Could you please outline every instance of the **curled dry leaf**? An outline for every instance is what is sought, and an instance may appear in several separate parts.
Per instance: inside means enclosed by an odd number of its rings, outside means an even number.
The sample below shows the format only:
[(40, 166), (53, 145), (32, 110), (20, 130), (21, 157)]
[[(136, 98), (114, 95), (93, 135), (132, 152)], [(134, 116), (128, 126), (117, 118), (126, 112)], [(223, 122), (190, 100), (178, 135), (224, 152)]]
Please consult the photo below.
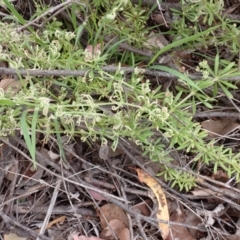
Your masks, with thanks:
[[(90, 194), (92, 198), (98, 201), (103, 201), (107, 199), (102, 196), (102, 195), (95, 191), (90, 189), (88, 189), (88, 193)], [(99, 190), (101, 190), (101, 189), (99, 187)], [(104, 191), (106, 190), (102, 190), (103, 192)]]
[(109, 156), (109, 146), (107, 144), (103, 144), (103, 146), (102, 144), (99, 150), (99, 157), (103, 160), (108, 160)]
[(165, 25), (166, 21), (164, 18), (164, 16), (160, 13), (155, 13), (151, 14), (151, 17), (154, 22), (158, 24)]
[[(200, 216), (195, 213), (195, 212), (188, 209), (185, 209), (183, 210), (184, 214), (184, 223), (189, 226), (198, 226), (202, 225), (202, 220)], [(204, 233), (197, 229), (189, 228), (187, 228), (193, 238), (196, 239), (201, 238), (199, 237), (204, 236)], [(172, 220), (171, 216), (170, 219), (171, 220)]]
[[(171, 231), (167, 238), (165, 239), (168, 240), (182, 239), (187, 240), (194, 240), (193, 236), (191, 234), (185, 226), (175, 225), (171, 228)], [(171, 215), (171, 221), (173, 222), (180, 223), (184, 223), (184, 216), (180, 210), (179, 208), (178, 210), (174, 212), (175, 213)]]
[(220, 168), (217, 172), (212, 175), (212, 177), (213, 179), (218, 181), (226, 183), (224, 182), (227, 182), (229, 180), (229, 176), (226, 174), (227, 173), (222, 170)]
[(226, 135), (240, 127), (240, 124), (235, 121), (235, 120), (228, 118), (222, 118), (219, 120), (214, 120), (210, 119), (205, 121), (201, 123), (202, 128), (207, 131), (208, 131), (208, 135), (210, 138), (214, 138), (219, 137)]
[(128, 228), (124, 228), (120, 233), (118, 236), (119, 240), (130, 240), (131, 239), (130, 236), (130, 232)]
[(20, 81), (15, 81), (14, 79), (10, 78), (4, 78), (6, 79), (2, 79), (0, 83), (0, 88), (4, 89), (4, 91), (6, 91), (10, 89), (14, 92), (12, 93), (16, 93), (20, 90), (22, 86)]
[(100, 144), (97, 143), (96, 145), (99, 149), (98, 153), (98, 157), (99, 157), (103, 160), (107, 160), (111, 158), (113, 158), (122, 154), (124, 154), (123, 150), (119, 148), (116, 148), (114, 151), (111, 147), (109, 143), (100, 145)]
[(53, 160), (53, 161), (58, 159), (60, 156), (60, 154), (57, 154), (50, 150), (49, 152), (48, 150), (48, 154), (51, 160)]
[(4, 236), (4, 240), (27, 240), (27, 238), (24, 238), (20, 237), (14, 233), (9, 233), (11, 234), (5, 234)]
[(149, 48), (156, 47), (160, 49), (164, 48), (165, 46), (169, 44), (169, 43), (163, 35), (157, 34), (156, 33), (152, 31), (149, 35), (146, 42), (145, 41), (144, 45)]
[(14, 166), (11, 166), (9, 170), (7, 172), (5, 178), (10, 181), (14, 181), (13, 180), (15, 177), (16, 172), (17, 168), (16, 165), (12, 165)]
[(124, 228), (125, 230), (125, 224), (119, 220), (118, 219), (114, 219), (109, 222), (107, 227), (101, 232), (100, 237), (106, 240), (114, 240), (116, 236), (117, 238), (118, 237), (120, 233), (121, 233)]
[(94, 45), (96, 46), (91, 45), (87, 45), (87, 47), (85, 49), (85, 61), (90, 62), (88, 61), (92, 61), (95, 58), (100, 56), (102, 50), (100, 49), (102, 48), (100, 43), (98, 44)]
[[(67, 216), (62, 216), (60, 217), (59, 217), (48, 223), (47, 227), (45, 228), (48, 229), (52, 227), (52, 226), (58, 223), (63, 223), (65, 221), (66, 217)], [(41, 229), (37, 230), (37, 232), (41, 231), (39, 230)]]
[(119, 207), (113, 204), (107, 204), (103, 206), (102, 206), (99, 211), (98, 214), (101, 220), (101, 225), (102, 229), (105, 229), (108, 225), (108, 224), (111, 220), (116, 219), (120, 220), (121, 222), (125, 224), (125, 227), (128, 227), (128, 220), (127, 216), (123, 210)]
[(139, 203), (133, 206), (132, 209), (136, 210), (140, 212), (145, 216), (150, 216), (151, 212), (150, 210), (151, 210), (152, 201), (150, 199), (146, 199), (146, 200)]
[[(153, 192), (156, 197), (158, 202), (158, 206), (157, 219), (167, 221), (169, 221), (169, 216), (168, 207), (165, 195), (161, 187), (155, 179), (154, 179), (148, 174), (141, 169), (136, 169), (136, 172), (137, 170), (139, 180), (149, 186)], [(169, 233), (169, 225), (165, 223), (159, 223), (159, 227), (161, 231), (162, 235), (162, 238), (165, 239), (168, 237)]]

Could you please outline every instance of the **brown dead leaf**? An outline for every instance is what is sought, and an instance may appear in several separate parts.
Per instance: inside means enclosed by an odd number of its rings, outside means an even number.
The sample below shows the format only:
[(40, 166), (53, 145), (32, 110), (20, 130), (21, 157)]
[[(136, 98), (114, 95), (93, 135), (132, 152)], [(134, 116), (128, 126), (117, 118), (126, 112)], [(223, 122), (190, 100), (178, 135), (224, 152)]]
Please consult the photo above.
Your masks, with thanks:
[[(201, 223), (202, 225), (202, 219), (195, 213), (188, 209), (184, 209), (184, 223), (190, 226), (195, 226), (195, 227), (200, 225)], [(187, 228), (190, 233), (194, 239), (196, 239), (200, 238), (200, 237), (203, 233), (198, 230), (199, 229)], [(171, 217), (170, 218), (171, 220)]]
[(130, 235), (129, 229), (128, 228), (124, 228), (120, 233), (118, 236), (119, 240), (131, 240)]
[(122, 230), (126, 228), (125, 224), (119, 220), (118, 219), (114, 219), (109, 222), (107, 227), (100, 233), (100, 237), (106, 240), (114, 240), (116, 235), (117, 238), (119, 235), (122, 231)]
[(6, 175), (5, 178), (9, 180), (9, 181), (13, 181), (13, 180), (15, 177), (16, 172), (17, 168), (17, 167), (18, 166), (14, 165), (12, 166), (11, 166)]
[[(170, 233), (166, 239), (167, 240), (181, 239), (188, 240), (194, 240), (194, 239), (186, 227), (177, 225), (173, 225), (171, 228), (171, 232)], [(172, 222), (183, 223), (184, 223), (184, 216), (180, 210), (179, 208), (175, 213), (171, 215), (171, 218), (170, 218)]]
[(145, 216), (150, 216), (151, 212), (150, 208), (151, 209), (150, 205), (151, 206), (152, 205), (152, 201), (149, 199), (146, 200), (141, 202), (133, 206), (132, 209), (137, 210), (143, 214)]
[(101, 220), (101, 225), (102, 229), (105, 229), (108, 225), (108, 224), (111, 220), (116, 219), (120, 220), (121, 222), (125, 224), (125, 227), (128, 227), (128, 221), (127, 216), (123, 210), (119, 207), (113, 204), (105, 204), (105, 205), (101, 207), (99, 212), (98, 213), (99, 216)]
[[(107, 199), (102, 196), (102, 195), (95, 191), (90, 189), (88, 189), (88, 193), (90, 194), (92, 198), (98, 201), (103, 201)], [(104, 191), (106, 190), (98, 189)]]
[[(137, 170), (139, 180), (149, 186), (153, 192), (156, 197), (158, 202), (158, 206), (157, 219), (162, 220), (169, 221), (169, 216), (168, 207), (165, 195), (161, 187), (158, 183), (158, 182), (145, 172), (141, 169), (136, 169), (136, 172)], [(159, 223), (159, 227), (161, 231), (163, 240), (164, 239), (166, 239), (169, 234), (169, 225), (165, 223)]]
[(226, 240), (239, 240), (240, 238), (240, 231), (239, 233), (228, 237), (225, 237)]
[(150, 48), (155, 47), (161, 49), (165, 47), (165, 46), (169, 44), (169, 43), (164, 36), (158, 33), (157, 35), (156, 33), (152, 31), (147, 38), (147, 41), (143, 44), (147, 47)]
[(4, 236), (4, 240), (27, 240), (27, 238), (24, 238), (20, 237), (14, 233), (9, 233), (11, 234), (5, 234)]
[(158, 24), (165, 25), (166, 20), (164, 18), (162, 14), (158, 13), (155, 13), (151, 14), (151, 17), (154, 22)]
[(55, 153), (51, 150), (47, 152), (49, 153), (48, 154), (51, 160), (55, 161), (56, 160), (60, 157), (60, 154)]
[(15, 81), (14, 79), (10, 78), (4, 78), (6, 79), (2, 79), (0, 82), (0, 88), (4, 89), (4, 91), (7, 91), (8, 89), (12, 89), (13, 92), (16, 93), (20, 90), (22, 86), (20, 81)]
[(214, 138), (219, 137), (226, 135), (235, 130), (239, 128), (240, 124), (238, 123), (234, 120), (229, 118), (222, 118), (218, 120), (214, 120), (210, 119), (205, 121), (201, 123), (202, 128), (207, 131), (208, 131), (208, 135), (210, 138)]
[(107, 144), (103, 144), (103, 146), (102, 144), (99, 150), (99, 157), (103, 160), (108, 160), (109, 156), (109, 146)]
[(100, 48), (102, 48), (100, 43), (98, 44), (94, 45), (96, 46), (91, 45), (87, 45), (87, 47), (85, 49), (85, 61), (90, 62), (88, 61), (92, 61), (95, 58), (99, 56), (100, 56), (102, 49)]
[(214, 174), (212, 176), (213, 179), (224, 183), (228, 181), (229, 179), (228, 175), (222, 170), (221, 169), (219, 170)]

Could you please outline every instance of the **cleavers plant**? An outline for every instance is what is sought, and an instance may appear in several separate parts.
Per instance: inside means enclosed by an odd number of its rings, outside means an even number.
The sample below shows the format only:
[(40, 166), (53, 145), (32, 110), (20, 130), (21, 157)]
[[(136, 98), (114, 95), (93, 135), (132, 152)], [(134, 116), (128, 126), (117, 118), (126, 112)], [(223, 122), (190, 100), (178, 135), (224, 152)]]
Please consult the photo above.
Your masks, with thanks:
[[(166, 71), (176, 76), (181, 84), (176, 87), (177, 92), (163, 91), (161, 86), (153, 87), (150, 79), (146, 78), (137, 66), (137, 56), (131, 53), (126, 57), (122, 58), (122, 63), (116, 62), (116, 72), (110, 73), (101, 68), (118, 59), (119, 51), (113, 47), (110, 52), (100, 52), (92, 57), (80, 43), (74, 42), (76, 35), (80, 34), (73, 11), (68, 12), (74, 21), (72, 25), (76, 27), (73, 31), (63, 29), (62, 23), (56, 20), (47, 22), (41, 31), (37, 32), (32, 31), (16, 32), (17, 27), (25, 23), (12, 20), (12, 23), (0, 22), (0, 30), (6, 34), (0, 36), (0, 60), (8, 62), (9, 66), (16, 69), (55, 69), (88, 70), (84, 76), (74, 77), (70, 76), (57, 78), (49, 77), (18, 76), (22, 86), (21, 91), (14, 93), (1, 89), (0, 96), (0, 133), (3, 138), (14, 133), (16, 129), (21, 129), (27, 143), (31, 157), (35, 162), (35, 133), (39, 131), (44, 133), (46, 142), (51, 134), (64, 134), (71, 138), (79, 135), (83, 141), (89, 140), (93, 141), (100, 140), (104, 142), (111, 140), (113, 149), (117, 148), (119, 139), (125, 138), (142, 147), (144, 155), (163, 166), (159, 175), (163, 175), (167, 181), (171, 181), (173, 187), (177, 186), (182, 190), (190, 190), (195, 184), (195, 178), (189, 173), (177, 170), (168, 166), (173, 160), (170, 154), (174, 148), (191, 154), (193, 163), (199, 161), (204, 164), (211, 164), (215, 172), (220, 168), (224, 169), (231, 177), (234, 173), (237, 180), (240, 180), (239, 154), (233, 153), (231, 148), (216, 145), (214, 140), (207, 141), (207, 132), (203, 131), (199, 123), (193, 121), (192, 117), (196, 110), (196, 105), (203, 105), (208, 108), (212, 108), (216, 97), (220, 91), (232, 98), (231, 90), (237, 87), (225, 79), (238, 75), (238, 70), (235, 63), (221, 60), (217, 53), (214, 60), (214, 66), (210, 66), (204, 59), (200, 64), (197, 70), (202, 73), (202, 77), (194, 81), (185, 73), (154, 63), (160, 54), (180, 46), (184, 48), (199, 46), (200, 42), (210, 42), (218, 38), (220, 44), (227, 44), (233, 54), (238, 43), (232, 38), (232, 44), (228, 44), (230, 40), (227, 33), (239, 35), (239, 30), (230, 26), (229, 20), (221, 18), (221, 9), (216, 9), (219, 5), (199, 0), (184, 7), (184, 13), (174, 11), (176, 19), (180, 24), (171, 33), (176, 41), (157, 52), (153, 58), (149, 60), (151, 68), (162, 71)], [(127, 1), (116, 1), (112, 7), (109, 0), (93, 0), (90, 15), (84, 26), (89, 35), (88, 43), (104, 45), (102, 36), (114, 34), (121, 40), (127, 39), (128, 43), (139, 47), (145, 40), (148, 29), (145, 25), (150, 10), (144, 9)], [(204, 13), (203, 22), (209, 25), (210, 30), (201, 32), (194, 23), (200, 18), (198, 5)], [(124, 64), (134, 67), (133, 73), (126, 75), (120, 67)], [(221, 25), (214, 25), (214, 18), (216, 14), (221, 20)], [(192, 20), (192, 31), (184, 27)], [(84, 6), (73, 5), (80, 11), (85, 11)], [(205, 93), (208, 88), (213, 92), (212, 97)], [(216, 34), (221, 26), (225, 34)], [(124, 23), (120, 20), (124, 17), (126, 19)], [(15, 14), (15, 20), (20, 17)]]

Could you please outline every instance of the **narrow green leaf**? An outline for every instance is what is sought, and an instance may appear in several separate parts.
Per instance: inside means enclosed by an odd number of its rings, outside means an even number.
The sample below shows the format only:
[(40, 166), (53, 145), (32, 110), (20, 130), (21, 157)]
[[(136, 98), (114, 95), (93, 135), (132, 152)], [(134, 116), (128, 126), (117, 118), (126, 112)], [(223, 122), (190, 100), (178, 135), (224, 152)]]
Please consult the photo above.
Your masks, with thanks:
[(3, 0), (7, 7), (16, 18), (17, 21), (18, 19), (18, 22), (24, 25), (25, 23), (25, 21), (23, 17), (21, 16), (23, 15), (20, 15), (13, 5), (7, 0)]
[[(36, 154), (36, 131), (38, 116), (38, 109), (35, 109), (34, 114), (33, 112), (32, 124), (31, 128), (32, 144), (33, 153), (31, 153), (35, 156)], [(36, 162), (34, 162), (34, 168), (36, 168)], [(33, 161), (37, 161), (36, 160), (34, 157)]]
[(156, 61), (157, 58), (162, 54), (178, 46), (181, 46), (182, 44), (197, 40), (199, 40), (199, 37), (203, 36), (208, 33), (220, 27), (218, 26), (214, 26), (204, 31), (183, 39), (181, 39), (170, 44), (161, 49), (160, 51), (155, 54), (155, 55), (150, 61), (148, 65), (149, 66)]
[(35, 150), (36, 146), (32, 144), (31, 137), (30, 139), (29, 127), (26, 120), (27, 113), (26, 109), (22, 114), (20, 121), (20, 127), (25, 141), (29, 152), (32, 159), (33, 165), (35, 169), (36, 167), (36, 161)]
[(69, 12), (71, 19), (71, 23), (73, 24), (73, 28), (76, 29), (77, 27), (77, 16), (76, 15), (77, 11), (76, 7), (76, 3), (73, 2), (71, 5), (71, 13)]
[(13, 101), (8, 99), (0, 99), (0, 105), (11, 105), (12, 106), (17, 104)]
[(75, 46), (74, 44), (75, 49), (80, 41), (80, 37), (84, 29), (84, 24), (83, 24), (79, 26), (76, 31)]
[(104, 47), (107, 47), (106, 54), (111, 53), (112, 50), (118, 47), (119, 44), (124, 42), (128, 39), (124, 39), (120, 40), (112, 44), (111, 45), (111, 41)]
[(233, 73), (229, 73), (225, 76), (226, 75), (222, 76), (221, 75), (221, 79), (224, 79), (229, 80), (229, 78), (235, 77), (239, 77), (240, 75), (240, 71), (236, 71), (238, 70), (234, 71)]
[(217, 52), (215, 59), (214, 68), (214, 72), (215, 76), (218, 76), (219, 64), (219, 55)]
[(198, 82), (198, 86), (202, 89), (205, 89), (213, 85), (215, 83), (211, 80), (213, 79), (209, 79), (207, 80), (203, 80)]
[(232, 63), (231, 63), (226, 67), (224, 69), (220, 70), (218, 74), (220, 75), (218, 76), (223, 76), (224, 74), (229, 73), (229, 70), (233, 68), (235, 64), (233, 61)]
[(219, 83), (220, 86), (224, 93), (225, 93), (227, 97), (232, 98), (233, 98), (233, 96), (225, 86), (221, 83)]
[(180, 90), (174, 98), (174, 104), (172, 105), (175, 105), (178, 101), (182, 95), (183, 92), (181, 91)]
[(149, 68), (151, 69), (155, 69), (167, 72), (176, 76), (182, 80), (184, 80), (187, 84), (191, 86), (197, 90), (203, 93), (203, 91), (199, 88), (197, 84), (193, 83), (195, 82), (189, 78), (185, 75), (181, 73), (174, 69), (169, 68), (169, 67), (159, 65), (155, 65)]
[(229, 88), (234, 89), (238, 89), (238, 87), (230, 82), (226, 81), (221, 81), (221, 83)]

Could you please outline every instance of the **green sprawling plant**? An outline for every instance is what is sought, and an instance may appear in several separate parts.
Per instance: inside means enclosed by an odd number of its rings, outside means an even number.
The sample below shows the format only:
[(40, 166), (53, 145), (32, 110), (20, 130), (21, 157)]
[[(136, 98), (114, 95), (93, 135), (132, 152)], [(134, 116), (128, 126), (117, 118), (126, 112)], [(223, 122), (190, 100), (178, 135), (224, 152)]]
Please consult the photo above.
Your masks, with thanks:
[[(165, 179), (172, 182), (172, 186), (179, 186), (181, 190), (190, 190), (195, 184), (195, 179), (191, 174), (168, 167), (173, 160), (169, 154), (173, 148), (193, 154), (193, 160), (212, 165), (215, 172), (219, 168), (224, 169), (230, 176), (235, 174), (237, 180), (240, 180), (239, 155), (233, 153), (231, 149), (215, 145), (214, 140), (206, 141), (207, 133), (201, 129), (200, 124), (193, 121), (192, 117), (196, 110), (196, 106), (201, 104), (211, 109), (219, 90), (231, 98), (231, 90), (237, 87), (225, 79), (238, 74), (236, 64), (221, 60), (218, 54), (212, 60), (215, 66), (210, 66), (205, 60), (200, 63), (198, 70), (204, 75), (196, 81), (191, 80), (185, 73), (154, 63), (159, 55), (182, 46), (182, 48), (193, 48), (201, 43), (212, 42), (218, 47), (224, 44), (228, 45), (229, 51), (234, 53), (239, 46), (237, 39), (239, 35), (239, 29), (231, 25), (229, 20), (221, 18), (221, 8), (213, 2), (200, 0), (185, 6), (183, 12), (175, 11), (176, 22), (175, 31), (170, 32), (176, 40), (155, 54), (149, 61), (149, 68), (168, 72), (178, 77), (181, 86), (176, 87), (177, 92), (162, 91), (161, 86), (153, 88), (150, 80), (146, 79), (135, 64), (137, 57), (131, 53), (123, 58), (121, 63), (116, 62), (117, 67), (115, 73), (109, 73), (101, 68), (111, 61), (118, 59), (119, 53), (115, 46), (105, 53), (97, 52), (94, 56), (83, 48), (75, 39), (80, 36), (83, 26), (77, 26), (75, 12), (86, 10), (77, 4), (73, 6), (76, 11), (68, 11), (71, 20), (74, 31), (64, 30), (61, 23), (55, 20), (47, 22), (39, 33), (30, 30), (18, 33), (15, 28), (25, 22), (13, 8), (8, 7), (15, 20), (11, 23), (0, 22), (0, 31), (6, 33), (0, 36), (0, 59), (8, 62), (10, 67), (18, 69), (66, 69), (77, 70), (84, 69), (88, 70), (84, 76), (74, 77), (69, 76), (56, 78), (27, 76), (19, 79), (23, 88), (17, 93), (13, 94), (9, 91), (0, 91), (0, 132), (1, 136), (7, 136), (20, 128), (23, 134), (33, 161), (35, 161), (35, 135), (36, 131), (44, 132), (46, 139), (52, 134), (56, 134), (59, 140), (60, 134), (66, 134), (71, 138), (79, 135), (83, 141), (90, 140), (95, 141), (99, 139), (104, 142), (111, 140), (113, 150), (117, 147), (120, 138), (126, 138), (141, 146), (144, 153), (153, 161), (158, 162), (164, 166), (160, 175), (164, 175)], [(144, 9), (139, 5), (134, 5), (127, 1), (115, 1), (112, 6), (108, 0), (101, 1), (93, 0), (88, 20), (84, 25), (89, 35), (88, 44), (103, 44), (102, 36), (109, 35), (117, 36), (120, 42), (126, 39), (130, 43), (138, 47), (144, 42), (148, 30), (145, 25), (149, 13), (149, 9)], [(126, 78), (120, 64), (127, 64), (136, 70)], [(203, 22), (209, 26), (203, 32), (194, 23), (199, 21), (204, 12)], [(206, 89), (212, 89), (213, 96), (206, 95)], [(220, 23), (214, 24), (215, 17), (220, 18)], [(186, 28), (190, 20), (192, 28)]]

